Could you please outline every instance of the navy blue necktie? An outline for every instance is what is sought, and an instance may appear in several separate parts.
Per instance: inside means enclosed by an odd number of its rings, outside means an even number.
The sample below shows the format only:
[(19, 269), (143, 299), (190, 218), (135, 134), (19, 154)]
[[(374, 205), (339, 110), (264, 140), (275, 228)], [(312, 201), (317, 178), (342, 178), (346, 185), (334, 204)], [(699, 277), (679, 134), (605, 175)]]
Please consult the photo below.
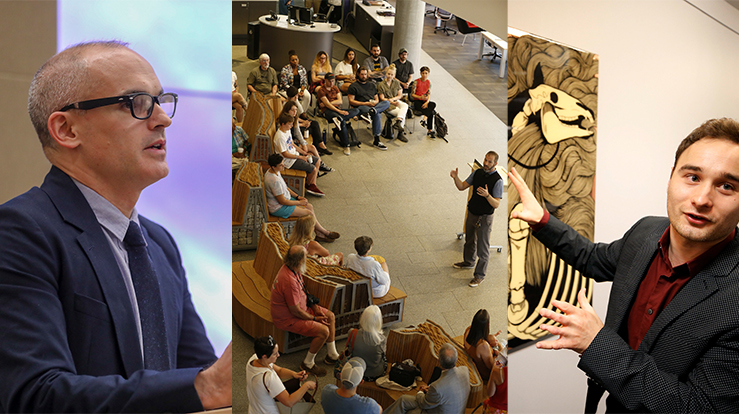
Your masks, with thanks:
[(146, 244), (140, 228), (136, 222), (130, 221), (124, 240), (128, 253), (129, 267), (137, 301), (143, 339), (144, 355), (144, 365), (145, 369), (161, 371), (170, 369), (166, 338), (162, 304), (158, 280), (146, 248)]

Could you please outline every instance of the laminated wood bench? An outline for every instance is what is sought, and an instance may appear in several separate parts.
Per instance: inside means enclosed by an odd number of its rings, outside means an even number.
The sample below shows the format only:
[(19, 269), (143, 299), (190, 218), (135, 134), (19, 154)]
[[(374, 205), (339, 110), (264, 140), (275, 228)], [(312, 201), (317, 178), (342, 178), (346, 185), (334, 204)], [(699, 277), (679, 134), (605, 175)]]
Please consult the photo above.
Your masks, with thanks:
[[(232, 264), (233, 301), (232, 306), (234, 318), (241, 329), (254, 338), (272, 334), (285, 354), (309, 347), (311, 338), (281, 331), (273, 326), (269, 306), (270, 290), (289, 247), (287, 243), (281, 226), (272, 222), (263, 224), (254, 261), (236, 262)], [(353, 271), (336, 266), (326, 266), (309, 257), (306, 266), (307, 270), (304, 277), (306, 288), (320, 300), (320, 305), (332, 311), (336, 317), (335, 325), (337, 340), (346, 337), (350, 329), (358, 327), (360, 317), (363, 310), (372, 303), (378, 306), (383, 317), (383, 327), (402, 321), (404, 302), (407, 294), (392, 286), (388, 294), (380, 298), (372, 298), (371, 280)]]

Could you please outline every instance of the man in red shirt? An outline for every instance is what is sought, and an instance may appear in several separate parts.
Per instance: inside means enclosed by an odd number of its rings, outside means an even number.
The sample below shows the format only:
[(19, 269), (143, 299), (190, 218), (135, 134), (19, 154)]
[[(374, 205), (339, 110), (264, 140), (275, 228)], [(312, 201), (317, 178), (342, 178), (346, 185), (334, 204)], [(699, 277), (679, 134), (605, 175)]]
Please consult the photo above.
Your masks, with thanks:
[(319, 376), (325, 376), (327, 371), (315, 363), (315, 356), (326, 342), (328, 353), (324, 362), (329, 365), (334, 366), (339, 356), (334, 343), (335, 331), (335, 316), (331, 311), (316, 304), (307, 305), (307, 293), (302, 275), (305, 271), (307, 251), (303, 246), (291, 246), (284, 259), (284, 264), (278, 272), (271, 291), (270, 310), (274, 325), (279, 329), (314, 338), (305, 359), (301, 364), (301, 369)]
[(522, 210), (511, 215), (528, 223), (537, 239), (581, 273), (598, 281), (613, 281), (605, 325), (587, 302), (584, 289), (578, 294), (579, 308), (559, 300), (551, 303), (563, 313), (541, 308), (540, 314), (558, 323), (554, 325), (543, 324), (540, 328), (560, 337), (556, 340), (536, 343), (541, 349), (572, 349), (580, 354), (579, 368), (587, 374), (589, 386), (586, 412), (593, 412), (604, 390), (608, 390), (607, 412), (739, 412), (739, 312), (734, 304), (739, 296), (739, 242), (736, 237), (736, 227), (739, 220), (739, 123), (730, 118), (708, 120), (694, 131), (678, 146), (667, 192), (668, 218), (648, 217), (639, 221), (621, 239), (609, 244), (591, 242), (549, 214), (537, 201), (514, 168), (509, 175), (522, 200)]

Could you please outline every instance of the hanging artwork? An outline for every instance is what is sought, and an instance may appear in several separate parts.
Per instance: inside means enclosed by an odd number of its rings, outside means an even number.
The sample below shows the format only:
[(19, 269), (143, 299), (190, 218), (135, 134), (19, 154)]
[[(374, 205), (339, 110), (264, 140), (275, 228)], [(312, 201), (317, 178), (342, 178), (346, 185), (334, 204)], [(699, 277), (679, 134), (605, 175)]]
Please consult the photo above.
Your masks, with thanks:
[[(508, 100), (508, 168), (515, 167), (537, 198), (553, 216), (568, 224), (588, 239), (593, 240), (594, 220), (598, 62), (597, 55), (575, 49), (544, 39), (528, 35), (518, 37), (509, 35)], [(508, 188), (509, 274), (508, 334), (510, 350), (547, 335), (539, 326), (543, 323), (555, 323), (540, 316), (539, 309), (546, 307), (554, 310), (550, 302), (555, 299), (575, 304), (578, 291), (583, 287), (587, 287), (588, 299), (592, 299), (592, 282), (564, 262), (532, 236), (528, 224), (518, 219), (511, 219), (511, 212), (520, 207), (520, 198), (514, 187)]]

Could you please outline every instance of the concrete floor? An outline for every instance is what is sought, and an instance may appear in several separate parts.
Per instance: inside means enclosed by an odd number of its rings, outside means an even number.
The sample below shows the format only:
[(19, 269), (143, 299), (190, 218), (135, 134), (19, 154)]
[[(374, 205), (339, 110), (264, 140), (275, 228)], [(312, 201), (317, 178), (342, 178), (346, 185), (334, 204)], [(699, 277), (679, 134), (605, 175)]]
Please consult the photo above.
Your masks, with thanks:
[[(506, 196), (494, 221), (491, 244), (505, 246), (502, 253), (492, 250), (486, 281), (479, 288), (469, 288), (466, 283), (472, 278), (472, 270), (457, 270), (450, 265), (462, 259), (463, 240), (458, 240), (456, 234), (462, 231), (467, 194), (456, 189), (448, 172), (458, 167), (462, 178), (471, 172), (467, 164), (476, 159), (481, 161), (488, 150), (495, 150), (500, 156), (499, 165), (506, 165), (506, 126), (424, 51), (421, 62), (413, 62), (418, 67), (425, 65), (431, 68), (432, 100), (437, 101), (437, 111), (444, 117), (449, 128), (448, 142), (426, 137), (424, 128), (419, 125), (420, 116), (408, 121), (407, 128), (416, 132), (408, 135), (409, 142), (385, 141), (389, 151), (380, 151), (371, 147), (372, 135), (363, 122), (355, 122), (355, 128), (363, 148), (352, 150), (351, 156), (345, 156), (333, 140), (329, 139), (328, 146), (335, 154), (323, 158), (336, 171), (318, 179), (318, 185), (327, 195), (322, 198), (309, 197), (323, 226), (342, 234), (341, 238), (332, 244), (323, 244), (331, 252), (353, 253), (353, 239), (361, 235), (368, 235), (374, 239), (373, 253), (384, 256), (387, 260), (393, 285), (408, 294), (403, 322), (395, 327), (417, 324), (429, 319), (439, 324), (452, 336), (462, 335), (478, 308), (485, 308), (491, 313), (491, 331), (506, 330), (507, 272), (506, 254), (507, 234), (505, 215)], [(244, 378), (246, 361), (253, 353), (253, 340), (233, 323), (234, 412), (247, 412), (247, 406)], [(245, 46), (233, 46), (234, 67), (244, 90), (247, 71), (256, 64), (247, 60)], [(280, 357), (276, 364), (296, 370), (305, 355), (305, 350)], [(233, 261), (254, 259), (254, 251), (234, 252)], [(321, 387), (330, 382), (329, 375), (319, 381), (319, 397)], [(317, 360), (322, 360), (326, 354), (325, 347), (319, 352)], [(322, 413), (319, 403), (310, 413)], [(337, 348), (342, 351), (345, 341), (337, 341)]]

